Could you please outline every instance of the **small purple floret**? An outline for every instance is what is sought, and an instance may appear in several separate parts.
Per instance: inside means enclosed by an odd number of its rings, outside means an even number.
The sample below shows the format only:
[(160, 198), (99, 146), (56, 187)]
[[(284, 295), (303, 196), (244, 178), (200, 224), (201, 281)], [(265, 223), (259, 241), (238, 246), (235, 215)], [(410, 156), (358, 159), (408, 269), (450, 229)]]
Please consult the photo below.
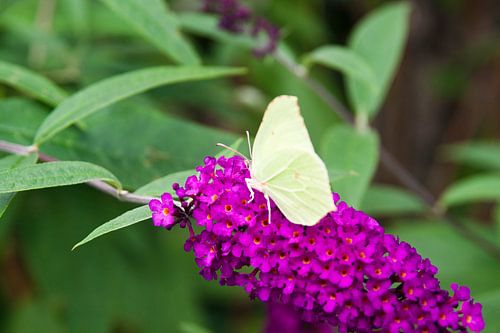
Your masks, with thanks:
[[(415, 248), (392, 235), (386, 234), (376, 220), (342, 202), (337, 194), (332, 194), (338, 210), (328, 214), (316, 225), (309, 227), (293, 224), (286, 219), (275, 204), (271, 201), (272, 223), (268, 221), (267, 205), (263, 194), (256, 191), (254, 200), (250, 203), (250, 194), (245, 182), (250, 175), (246, 163), (241, 157), (221, 158), (205, 157), (204, 165), (197, 167), (198, 175), (189, 177), (183, 187), (176, 185), (175, 189), (183, 208), (174, 207), (171, 195), (163, 194), (162, 201), (154, 200), (150, 203), (154, 224), (169, 228), (177, 222), (187, 224), (191, 234), (185, 244), (185, 251), (193, 251), (202, 276), (208, 280), (218, 280), (221, 285), (240, 286), (253, 298), (273, 304), (281, 304), (299, 314), (302, 320), (315, 324), (325, 323), (338, 327), (340, 332), (428, 332), (480, 332), (485, 328), (481, 305), (470, 298), (470, 289), (453, 283), (452, 294), (442, 289), (436, 276), (438, 269), (427, 259), (422, 258)], [(192, 217), (203, 230), (196, 235), (186, 216)], [(170, 209), (179, 210), (176, 214), (170, 215)], [(163, 214), (166, 207), (169, 214)], [(174, 222), (174, 216), (181, 217)]]
[(169, 229), (175, 224), (174, 211), (175, 213), (172, 195), (169, 193), (164, 193), (161, 197), (161, 201), (157, 199), (154, 199), (149, 202), (149, 206), (152, 212), (152, 216), (153, 224), (158, 227), (163, 227)]

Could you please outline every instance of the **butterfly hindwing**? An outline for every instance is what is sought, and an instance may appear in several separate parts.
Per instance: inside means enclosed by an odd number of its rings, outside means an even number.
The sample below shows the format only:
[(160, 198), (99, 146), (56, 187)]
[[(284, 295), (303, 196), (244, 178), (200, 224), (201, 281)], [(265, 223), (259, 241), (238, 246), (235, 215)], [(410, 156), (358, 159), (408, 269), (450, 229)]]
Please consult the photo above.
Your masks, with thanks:
[[(291, 148), (287, 148), (277, 151), (272, 157), (256, 175), (257, 178), (262, 177), (262, 189), (276, 204), (285, 217), (294, 223), (304, 225), (314, 225), (324, 216), (329, 212), (335, 209), (329, 183), (328, 174), (324, 164), (318, 156), (309, 152), (299, 149)], [(268, 175), (267, 179), (264, 178)]]

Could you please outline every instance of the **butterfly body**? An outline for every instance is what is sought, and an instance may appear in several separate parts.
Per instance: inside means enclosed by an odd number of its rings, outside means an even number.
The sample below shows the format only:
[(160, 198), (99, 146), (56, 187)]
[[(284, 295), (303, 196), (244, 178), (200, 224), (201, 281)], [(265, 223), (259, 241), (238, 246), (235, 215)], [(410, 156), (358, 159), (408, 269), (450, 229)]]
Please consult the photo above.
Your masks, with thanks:
[(274, 99), (267, 108), (251, 149), (251, 159), (250, 168), (251, 178), (247, 179), (248, 188), (262, 192), (267, 199), (271, 198), (282, 212), (292, 223), (304, 225), (314, 225), (329, 212), (336, 210), (331, 193), (327, 170), (323, 162), (315, 152), (300, 112), (296, 96), (281, 96)]

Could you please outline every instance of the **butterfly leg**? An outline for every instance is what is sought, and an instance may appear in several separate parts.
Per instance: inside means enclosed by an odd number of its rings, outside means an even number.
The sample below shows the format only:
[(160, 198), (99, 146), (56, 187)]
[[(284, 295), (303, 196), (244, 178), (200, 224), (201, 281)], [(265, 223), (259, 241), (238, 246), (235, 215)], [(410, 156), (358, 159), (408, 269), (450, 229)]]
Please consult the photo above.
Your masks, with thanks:
[(268, 216), (268, 221), (270, 225), (271, 222), (271, 208), (270, 199), (268, 195), (266, 194), (264, 195), (267, 202)]
[(248, 189), (250, 193), (250, 200), (247, 202), (252, 202), (254, 199), (254, 192), (249, 182), (252, 180), (250, 178), (246, 178), (245, 181)]

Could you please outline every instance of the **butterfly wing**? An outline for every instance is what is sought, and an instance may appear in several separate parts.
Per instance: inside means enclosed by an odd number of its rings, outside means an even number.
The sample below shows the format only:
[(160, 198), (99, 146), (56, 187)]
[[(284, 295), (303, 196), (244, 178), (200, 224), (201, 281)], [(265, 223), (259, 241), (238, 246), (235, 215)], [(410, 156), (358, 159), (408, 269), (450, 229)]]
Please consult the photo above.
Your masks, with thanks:
[(252, 165), (256, 168), (261, 168), (260, 164), (263, 163), (273, 156), (274, 152), (289, 147), (293, 147), (314, 153), (314, 149), (300, 112), (297, 97), (293, 96), (278, 96), (269, 105), (266, 110), (254, 141), (252, 152)]
[(276, 152), (270, 160), (264, 164), (262, 169), (256, 170), (256, 179), (264, 179), (260, 182), (262, 191), (272, 199), (287, 219), (294, 223), (308, 226), (315, 225), (324, 216), (329, 212), (336, 210), (329, 183), (328, 174), (327, 170), (322, 161), (317, 155), (300, 149), (290, 148), (286, 148)]

